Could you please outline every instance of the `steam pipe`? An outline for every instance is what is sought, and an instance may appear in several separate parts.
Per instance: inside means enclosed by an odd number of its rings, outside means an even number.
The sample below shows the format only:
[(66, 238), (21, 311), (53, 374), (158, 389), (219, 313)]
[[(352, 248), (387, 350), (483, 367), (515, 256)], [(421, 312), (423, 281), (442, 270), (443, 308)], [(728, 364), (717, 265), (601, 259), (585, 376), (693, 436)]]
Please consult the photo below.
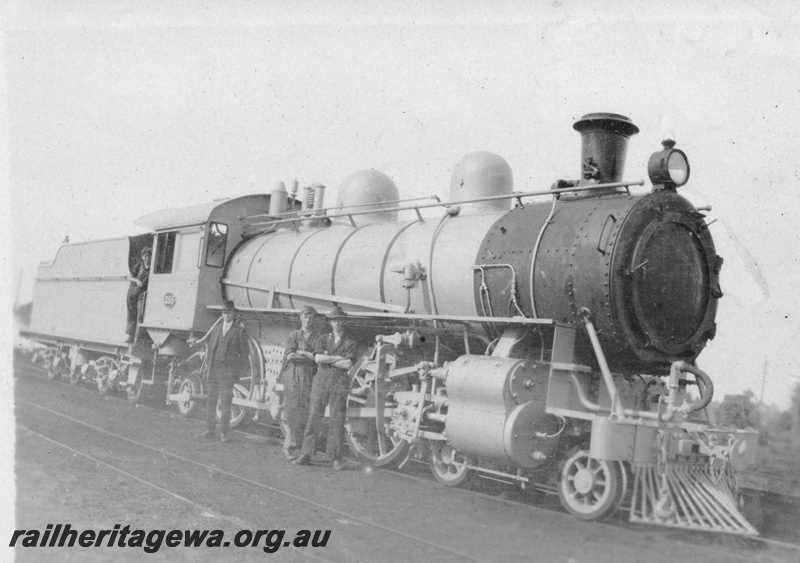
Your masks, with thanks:
[(599, 404), (591, 402), (586, 395), (581, 384), (577, 377), (575, 373), (572, 373), (571, 376), (572, 381), (577, 391), (579, 400), (584, 407), (590, 411), (595, 412), (602, 411), (606, 411)]
[(597, 359), (603, 378), (611, 399), (611, 413), (620, 415), (624, 413), (620, 407), (618, 393), (615, 384), (603, 352), (592, 321), (593, 314), (588, 308), (582, 307), (579, 311), (584, 323)]
[(535, 244), (533, 250), (531, 262), (530, 279), (530, 289), (531, 305), (533, 318), (539, 318), (538, 313), (536, 308), (534, 288), (535, 272), (535, 265), (538, 252), (544, 233), (554, 214), (556, 205), (558, 198), (555, 194), (552, 197), (552, 203), (549, 215), (543, 224), (540, 230)]
[(447, 416), (443, 414), (437, 413), (429, 412), (424, 414), (424, 418), (428, 421), (443, 423), (445, 423)]
[[(713, 383), (710, 378), (705, 372), (694, 366), (684, 361), (677, 361), (672, 363), (670, 370), (670, 375), (668, 385), (670, 392), (667, 400), (668, 406), (667, 411), (661, 420), (667, 421), (671, 420), (676, 412), (681, 412), (685, 414), (689, 414), (706, 408), (710, 403), (713, 397)], [(698, 384), (698, 389), (701, 394), (701, 398), (698, 402), (680, 406), (676, 406), (678, 401), (679, 383), (681, 379), (681, 374), (687, 372), (692, 373), (703, 385), (702, 390)]]
[[(706, 408), (713, 398), (713, 384), (709, 376), (698, 368), (682, 361), (677, 361), (672, 364), (670, 372), (670, 379), (668, 384), (670, 391), (667, 401), (667, 407), (666, 412), (651, 412), (632, 409), (614, 408), (613, 397), (611, 411), (589, 400), (575, 373), (570, 375), (577, 392), (579, 401), (588, 410), (592, 412), (616, 413), (634, 417), (652, 419), (661, 422), (670, 422), (678, 412), (689, 414)], [(679, 383), (682, 373), (687, 371), (695, 375), (704, 386), (706, 391), (701, 391), (701, 400), (697, 402), (680, 406), (676, 406), (679, 399), (678, 395)]]

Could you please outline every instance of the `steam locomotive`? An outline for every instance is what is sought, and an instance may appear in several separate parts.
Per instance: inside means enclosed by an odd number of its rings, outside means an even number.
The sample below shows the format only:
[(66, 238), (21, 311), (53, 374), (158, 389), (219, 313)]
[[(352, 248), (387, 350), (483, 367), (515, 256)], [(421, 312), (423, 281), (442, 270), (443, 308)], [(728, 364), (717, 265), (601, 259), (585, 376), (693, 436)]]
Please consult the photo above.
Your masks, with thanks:
[[(556, 181), (547, 191), (514, 192), (512, 169), (502, 157), (484, 152), (468, 154), (454, 168), (448, 202), (433, 198), (401, 199), (393, 181), (377, 170), (358, 171), (343, 181), (334, 207), (324, 207), (325, 186), (316, 184), (288, 193), (282, 182), (271, 192), (153, 213), (135, 222), (150, 234), (61, 247), (53, 263), (40, 266), (35, 286), (32, 327), (25, 335), (49, 346), (43, 357), (51, 377), (94, 381), (102, 394), (118, 386), (134, 401), (165, 372), (168, 401), (188, 415), (205, 396), (201, 369), (186, 342), (210, 329), (224, 298), (234, 300), (250, 335), (251, 372), (235, 385), (233, 425), (253, 416), (281, 420), (283, 342), (305, 304), (323, 311), (337, 305), (348, 311), (350, 328), (366, 350), (352, 370), (346, 429), (349, 448), (365, 464), (402, 467), (411, 459), (426, 459), (437, 481), (453, 487), (476, 475), (527, 486), (553, 482), (565, 509), (581, 520), (597, 520), (628, 504), (631, 521), (700, 530), (758, 534), (739, 511), (736, 471), (755, 460), (756, 433), (717, 426), (708, 407), (713, 395), (713, 380), (693, 363), (714, 333), (721, 265), (703, 213), (676, 192), (691, 176), (687, 156), (669, 139), (648, 161), (651, 189), (640, 194), (631, 188), (645, 183), (623, 181), (627, 144), (639, 130), (626, 116), (592, 112), (573, 124), (581, 137), (580, 179)], [(124, 344), (126, 277), (143, 247), (153, 248), (149, 288), (135, 344)]]

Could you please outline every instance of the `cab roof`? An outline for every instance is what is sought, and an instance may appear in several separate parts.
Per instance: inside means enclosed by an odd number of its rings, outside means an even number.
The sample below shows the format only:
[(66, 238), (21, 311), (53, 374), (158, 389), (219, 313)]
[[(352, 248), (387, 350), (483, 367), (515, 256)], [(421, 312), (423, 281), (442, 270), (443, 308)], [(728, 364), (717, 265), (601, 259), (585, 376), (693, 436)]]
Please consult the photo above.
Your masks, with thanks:
[[(215, 210), (233, 204), (246, 204), (243, 200), (259, 200), (265, 197), (268, 210), (268, 196), (257, 194), (232, 198), (224, 198), (205, 203), (184, 207), (161, 210), (142, 216), (134, 221), (134, 225), (157, 231), (204, 224), (210, 219)], [(259, 211), (260, 205), (253, 212)]]
[(139, 218), (134, 221), (134, 225), (153, 230), (161, 230), (201, 224), (205, 223), (209, 218), (213, 210), (229, 201), (229, 199), (225, 199), (186, 207), (159, 210)]

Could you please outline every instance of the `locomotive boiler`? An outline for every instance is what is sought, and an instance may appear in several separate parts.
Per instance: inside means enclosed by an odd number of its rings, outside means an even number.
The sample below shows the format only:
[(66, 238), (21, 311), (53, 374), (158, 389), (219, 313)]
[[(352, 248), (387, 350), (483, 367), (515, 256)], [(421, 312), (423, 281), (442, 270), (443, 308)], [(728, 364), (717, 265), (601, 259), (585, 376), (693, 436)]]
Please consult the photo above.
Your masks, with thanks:
[[(350, 311), (379, 310), (465, 316), (545, 318), (564, 323), (581, 323), (579, 308), (588, 307), (594, 314), (596, 328), (610, 367), (616, 371), (666, 374), (673, 360), (693, 361), (714, 333), (721, 260), (717, 255), (702, 214), (676, 192), (674, 179), (658, 177), (652, 193), (632, 196), (622, 180), (626, 142), (638, 129), (627, 118), (610, 114), (588, 114), (574, 125), (582, 134), (583, 178), (577, 182), (559, 181), (553, 202), (510, 206), (525, 194), (514, 194), (511, 167), (500, 157), (487, 153), (473, 153), (461, 161), (454, 172), (446, 212), (438, 219), (398, 221), (398, 191), (390, 179), (375, 171), (362, 172), (347, 180), (338, 206), (350, 210), (331, 215), (332, 225), (295, 232), (286, 229), (245, 240), (228, 265), (223, 282), (228, 296), (244, 307), (329, 305), (333, 296)], [(681, 153), (668, 145), (653, 157), (674, 168)], [(591, 363), (594, 354), (582, 334), (578, 356)], [(683, 180), (688, 180), (688, 162), (684, 160)], [(276, 297), (273, 287), (289, 290)]]
[[(251, 373), (234, 388), (237, 421), (253, 414), (280, 418), (282, 344), (300, 308), (309, 304), (323, 311), (337, 305), (348, 311), (351, 327), (367, 349), (353, 370), (346, 425), (348, 444), (356, 457), (371, 465), (401, 467), (412, 461), (427, 460), (436, 479), (452, 487), (476, 475), (529, 487), (556, 488), (566, 510), (581, 519), (594, 521), (626, 505), (632, 521), (693, 529), (752, 534), (758, 533), (739, 512), (735, 471), (754, 459), (756, 433), (717, 427), (709, 409), (714, 383), (694, 362), (714, 335), (721, 265), (703, 213), (677, 192), (691, 176), (687, 156), (668, 139), (647, 163), (651, 189), (636, 191), (643, 183), (623, 180), (627, 144), (639, 130), (626, 116), (593, 112), (573, 124), (582, 141), (579, 179), (555, 181), (549, 189), (515, 192), (511, 168), (501, 156), (483, 152), (469, 154), (455, 166), (447, 202), (432, 198), (402, 199), (393, 181), (377, 170), (360, 171), (345, 179), (334, 206), (324, 206), (325, 187), (317, 183), (290, 197), (282, 185), (270, 194), (151, 214), (137, 223), (153, 230), (154, 267), (138, 344), (124, 350), (111, 343), (87, 343), (39, 322), (30, 335), (55, 347), (53, 366), (69, 364), (69, 374), (101, 367), (98, 383), (116, 380), (129, 389), (142, 385), (139, 364), (147, 363), (152, 384), (159, 363), (169, 366), (167, 399), (188, 414), (203, 396), (201, 372), (188, 367), (186, 339), (211, 327), (214, 311), (223, 298), (234, 300), (251, 334)], [(55, 286), (47, 270), (40, 273), (43, 286)]]

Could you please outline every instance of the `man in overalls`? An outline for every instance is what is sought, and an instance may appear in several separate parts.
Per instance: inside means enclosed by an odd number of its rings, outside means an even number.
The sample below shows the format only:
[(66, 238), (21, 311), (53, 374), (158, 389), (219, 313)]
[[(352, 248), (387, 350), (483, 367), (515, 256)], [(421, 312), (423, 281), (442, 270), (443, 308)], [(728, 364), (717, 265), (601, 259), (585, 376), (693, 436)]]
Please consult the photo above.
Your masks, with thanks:
[(356, 360), (356, 342), (347, 336), (345, 329), (345, 312), (337, 305), (328, 316), (333, 332), (317, 339), (314, 356), (318, 369), (314, 378), (311, 392), (309, 417), (305, 429), (300, 456), (293, 463), (297, 465), (308, 465), (315, 450), (316, 441), (323, 427), (322, 421), (326, 405), (330, 405), (330, 423), (326, 450), (328, 459), (333, 460), (333, 469), (339, 471), (343, 469), (341, 449), (344, 437), (344, 429), (347, 397), (349, 392), (350, 382), (348, 371)]

